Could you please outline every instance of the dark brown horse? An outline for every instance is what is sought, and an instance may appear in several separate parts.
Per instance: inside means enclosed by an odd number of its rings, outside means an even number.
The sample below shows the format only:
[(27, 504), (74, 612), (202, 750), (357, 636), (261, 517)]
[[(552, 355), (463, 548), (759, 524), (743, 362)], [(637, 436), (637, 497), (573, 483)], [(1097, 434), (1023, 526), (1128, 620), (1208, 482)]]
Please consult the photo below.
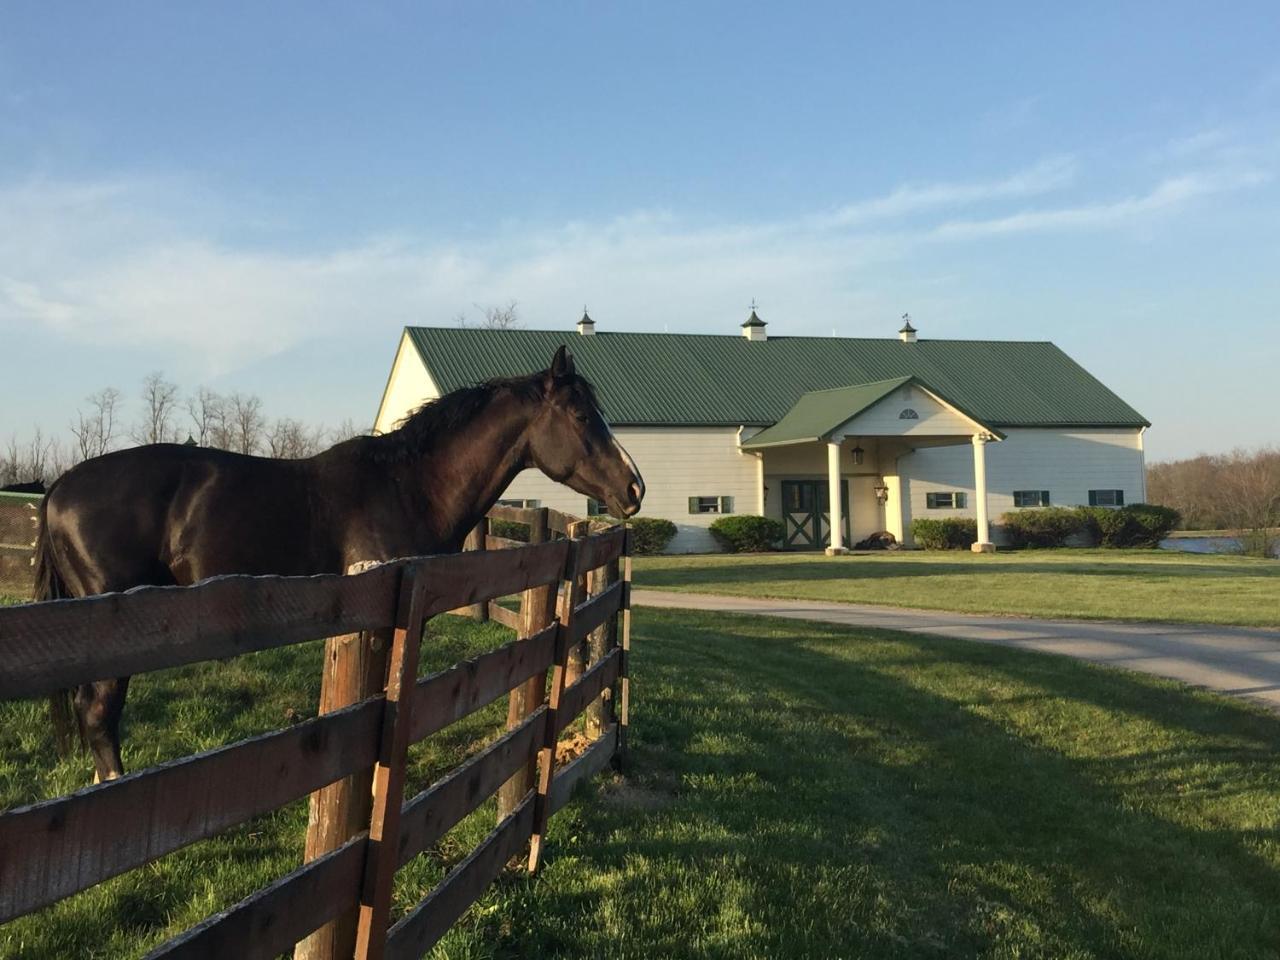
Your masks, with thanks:
[[(55, 483), (41, 506), (41, 533), (37, 547), (37, 599), (84, 596), (146, 585), (184, 585), (221, 574), (309, 575), (344, 572), (352, 562), (456, 551), (520, 470), (536, 466), (553, 479), (606, 503), (615, 517), (635, 514), (645, 493), (640, 474), (601, 416), (590, 385), (577, 374), (562, 345), (546, 372), (465, 388), (422, 406), (391, 433), (348, 440), (310, 459), (286, 461), (176, 444), (157, 444), (109, 454), (80, 464)], [(119, 725), (129, 677), (87, 683), (53, 700), (55, 720), (69, 734), (73, 709), (81, 738), (91, 751), (100, 780), (121, 775)]]

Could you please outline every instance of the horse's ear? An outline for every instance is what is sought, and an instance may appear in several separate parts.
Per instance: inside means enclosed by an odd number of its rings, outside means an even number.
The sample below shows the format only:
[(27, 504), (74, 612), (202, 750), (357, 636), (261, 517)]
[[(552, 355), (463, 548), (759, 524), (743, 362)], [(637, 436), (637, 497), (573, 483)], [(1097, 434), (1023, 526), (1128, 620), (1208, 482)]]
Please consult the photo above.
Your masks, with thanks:
[(566, 347), (562, 343), (554, 356), (550, 369), (552, 379), (556, 381), (562, 381), (574, 376), (574, 365), (572, 356), (567, 353)]

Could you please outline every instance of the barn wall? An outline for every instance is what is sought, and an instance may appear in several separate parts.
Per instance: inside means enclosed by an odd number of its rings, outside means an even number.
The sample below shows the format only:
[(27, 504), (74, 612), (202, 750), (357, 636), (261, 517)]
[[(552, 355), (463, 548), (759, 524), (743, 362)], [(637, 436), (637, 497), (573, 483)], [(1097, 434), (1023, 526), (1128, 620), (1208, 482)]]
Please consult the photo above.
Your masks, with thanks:
[[(688, 513), (688, 498), (694, 496), (733, 496), (735, 513), (757, 513), (757, 458), (737, 451), (737, 428), (661, 428), (619, 427), (614, 433), (635, 461), (645, 481), (647, 492), (641, 515), (671, 519), (679, 530), (667, 550), (674, 553), (711, 551), (717, 548), (707, 529), (718, 515)], [(587, 498), (552, 480), (534, 469), (521, 473), (503, 495), (504, 499), (537, 499), (540, 504), (580, 516), (586, 516)]]
[[(987, 444), (988, 503), (997, 544), (1000, 540), (998, 525), (1001, 515), (1013, 510), (1013, 490), (1050, 490), (1052, 505), (1070, 506), (1087, 504), (1089, 489), (1123, 489), (1126, 503), (1141, 502), (1145, 493), (1144, 462), (1141, 431), (1134, 429), (1055, 430), (1009, 428), (1006, 440)], [(904, 521), (908, 533), (912, 517), (974, 517), (974, 479), (972, 446), (965, 445), (916, 450), (899, 461), (906, 514)], [(966, 491), (969, 505), (963, 510), (927, 509), (926, 494), (932, 491)]]
[(408, 335), (404, 334), (401, 339), (374, 426), (375, 432), (384, 433), (393, 429), (398, 421), (425, 401), (439, 396), (439, 390), (429, 374), (416, 349), (409, 340)]
[(41, 497), (4, 493), (0, 493), (0, 595), (28, 599), (32, 594), (34, 570), (31, 563), (37, 526), (34, 522)]

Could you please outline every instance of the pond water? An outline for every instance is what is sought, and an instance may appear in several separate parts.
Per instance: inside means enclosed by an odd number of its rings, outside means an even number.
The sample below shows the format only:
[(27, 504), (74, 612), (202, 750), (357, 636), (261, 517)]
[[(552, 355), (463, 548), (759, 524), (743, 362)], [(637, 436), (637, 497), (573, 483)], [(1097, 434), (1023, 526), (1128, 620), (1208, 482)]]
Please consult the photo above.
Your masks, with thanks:
[[(1211, 536), (1206, 537), (1170, 538), (1161, 541), (1160, 545), (1162, 549), (1202, 554), (1238, 554), (1242, 552), (1241, 540), (1235, 537), (1225, 536)], [(1280, 542), (1273, 549), (1273, 555), (1280, 559)]]

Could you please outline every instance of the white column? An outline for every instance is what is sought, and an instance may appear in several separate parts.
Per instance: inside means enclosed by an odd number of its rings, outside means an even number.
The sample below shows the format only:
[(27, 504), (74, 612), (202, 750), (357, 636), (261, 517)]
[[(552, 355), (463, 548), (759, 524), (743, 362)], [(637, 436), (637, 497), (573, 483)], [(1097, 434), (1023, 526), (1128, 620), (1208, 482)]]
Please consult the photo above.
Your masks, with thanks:
[(766, 516), (766, 510), (765, 471), (764, 462), (764, 453), (760, 452), (755, 455), (757, 463), (756, 477), (757, 487), (757, 511), (760, 516)]
[(972, 437), (973, 446), (975, 485), (975, 511), (977, 531), (977, 540), (972, 547), (973, 552), (979, 553), (994, 552), (995, 548), (990, 539), (985, 450), (989, 437), (981, 432)]
[(842, 534), (843, 523), (841, 497), (841, 476), (840, 457), (841, 445), (839, 440), (828, 441), (830, 544), (825, 553), (830, 556), (847, 553), (843, 543)]

